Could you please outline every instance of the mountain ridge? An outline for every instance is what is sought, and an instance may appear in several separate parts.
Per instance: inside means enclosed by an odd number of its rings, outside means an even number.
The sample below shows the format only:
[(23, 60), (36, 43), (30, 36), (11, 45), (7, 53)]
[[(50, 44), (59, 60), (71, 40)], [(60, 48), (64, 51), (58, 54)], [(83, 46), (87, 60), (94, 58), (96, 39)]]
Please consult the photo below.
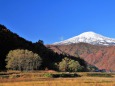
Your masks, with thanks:
[(47, 45), (47, 47), (60, 54), (62, 53), (78, 57), (80, 57), (86, 61), (88, 63), (95, 66), (100, 69), (104, 69), (110, 71), (115, 71), (115, 63), (114, 65), (115, 59), (115, 46), (103, 46), (93, 45), (86, 43), (73, 43), (75, 44), (63, 45)]
[(106, 37), (102, 35), (95, 33), (91, 31), (87, 32), (85, 32), (79, 35), (68, 39), (60, 42), (57, 42), (51, 45), (48, 45), (47, 47), (60, 54), (62, 53), (78, 57), (80, 57), (86, 61), (86, 62), (99, 68), (100, 69), (110, 70), (115, 71), (115, 63), (114, 65), (115, 57), (115, 39), (113, 38)]
[(115, 39), (113, 38), (106, 37), (104, 36), (91, 31), (87, 32), (85, 32), (77, 36), (75, 36), (66, 40), (60, 42), (56, 42), (52, 44), (55, 45), (66, 45), (76, 43), (85, 42), (83, 43), (88, 43), (94, 45), (105, 45), (106, 46), (115, 45)]

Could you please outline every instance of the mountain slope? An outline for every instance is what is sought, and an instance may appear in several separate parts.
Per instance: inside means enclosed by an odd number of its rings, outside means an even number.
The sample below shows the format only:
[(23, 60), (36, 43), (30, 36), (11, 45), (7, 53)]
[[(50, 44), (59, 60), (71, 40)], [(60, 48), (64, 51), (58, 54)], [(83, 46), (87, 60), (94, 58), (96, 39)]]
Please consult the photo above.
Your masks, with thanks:
[(42, 43), (42, 42), (39, 41), (35, 43), (33, 43), (30, 41), (28, 41), (23, 38), (19, 36), (15, 33), (12, 32), (4, 26), (2, 25), (0, 25), (0, 53), (1, 51), (0, 56), (0, 70), (4, 70), (5, 69), (5, 65), (6, 65), (5, 59), (7, 55), (10, 50), (19, 49), (27, 49), (34, 52), (34, 53), (38, 53), (42, 59), (43, 60), (42, 64), (42, 68), (46, 68), (45, 67), (49, 68), (50, 64), (50, 63), (54, 62), (59, 61), (60, 58), (56, 59), (56, 56), (60, 56), (57, 54), (57, 55), (52, 51), (45, 47)]
[(58, 53), (64, 53), (74, 56), (78, 57), (78, 56), (82, 58), (87, 62), (90, 64), (94, 65), (100, 69), (112, 70), (115, 71), (115, 46), (103, 46), (93, 45), (85, 43), (75, 43), (77, 44), (62, 45), (48, 45), (47, 47)]
[(28, 41), (23, 38), (19, 36), (15, 33), (12, 32), (3, 25), (0, 24), (0, 71), (5, 69), (6, 62), (5, 61), (7, 55), (10, 50), (19, 49), (27, 49), (34, 52), (35, 53), (39, 54), (42, 59), (42, 64), (41, 69), (45, 69), (46, 68), (51, 69), (55, 69), (54, 65), (55, 63), (59, 63), (65, 56), (68, 58), (74, 59), (75, 60), (79, 62), (82, 67), (83, 65), (85, 70), (86, 66), (86, 65), (84, 60), (79, 58), (76, 58), (72, 56), (62, 55), (63, 54), (58, 54), (54, 52), (50, 49), (49, 49), (45, 46), (44, 45), (42, 40), (37, 41), (39, 42), (33, 43), (30, 41)]
[(115, 45), (115, 39), (110, 38), (102, 36), (102, 35), (97, 34), (93, 32), (85, 32), (79, 35), (66, 40), (59, 42), (54, 43), (54, 45), (63, 45), (61, 44), (65, 45), (74, 43), (78, 43), (82, 42), (91, 44), (96, 45)]

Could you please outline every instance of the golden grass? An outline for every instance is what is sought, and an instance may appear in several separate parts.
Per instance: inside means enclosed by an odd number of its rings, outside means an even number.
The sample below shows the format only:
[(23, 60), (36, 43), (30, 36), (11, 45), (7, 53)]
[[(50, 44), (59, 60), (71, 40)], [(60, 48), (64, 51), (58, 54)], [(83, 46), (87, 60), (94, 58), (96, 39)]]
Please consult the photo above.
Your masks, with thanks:
[(87, 75), (86, 71), (85, 73), (79, 72), (81, 73), (77, 73), (83, 77), (69, 78), (45, 78), (41, 76), (45, 73), (47, 72), (39, 72), (25, 73), (17, 72), (19, 73), (15, 72), (17, 73), (13, 72), (14, 73), (10, 72), (10, 73), (8, 71), (9, 76), (19, 75), (22, 77), (16, 78), (18, 77), (14, 78), (16, 77), (2, 78), (0, 80), (0, 86), (115, 86), (115, 74), (112, 74), (113, 77), (91, 77), (87, 76)]
[(115, 78), (107, 78), (93, 77), (81, 77), (77, 78), (60, 78), (56, 79), (48, 78), (50, 79), (46, 78), (48, 79), (41, 81), (43, 80), (38, 79), (37, 81), (27, 81), (13, 82), (8, 82), (0, 83), (0, 86), (115, 86)]

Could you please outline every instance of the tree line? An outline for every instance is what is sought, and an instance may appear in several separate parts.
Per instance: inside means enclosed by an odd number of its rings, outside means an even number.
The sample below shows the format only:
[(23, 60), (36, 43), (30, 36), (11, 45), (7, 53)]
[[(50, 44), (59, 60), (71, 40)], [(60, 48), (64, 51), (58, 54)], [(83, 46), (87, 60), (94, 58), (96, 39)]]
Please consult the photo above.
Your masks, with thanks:
[[(36, 53), (33, 53), (33, 52), (26, 49), (25, 50), (23, 49), (17, 49), (15, 50), (11, 50), (8, 54), (6, 59), (5, 60), (7, 63), (6, 68), (10, 70), (13, 70), (26, 71), (39, 70), (39, 68), (42, 64), (42, 60), (40, 56)], [(63, 60), (58, 63), (55, 63), (55, 69), (56, 67), (58, 71), (65, 71), (63, 72), (67, 71), (70, 72), (83, 71), (84, 67), (80, 65), (78, 61), (73, 60), (66, 57), (62, 59)]]

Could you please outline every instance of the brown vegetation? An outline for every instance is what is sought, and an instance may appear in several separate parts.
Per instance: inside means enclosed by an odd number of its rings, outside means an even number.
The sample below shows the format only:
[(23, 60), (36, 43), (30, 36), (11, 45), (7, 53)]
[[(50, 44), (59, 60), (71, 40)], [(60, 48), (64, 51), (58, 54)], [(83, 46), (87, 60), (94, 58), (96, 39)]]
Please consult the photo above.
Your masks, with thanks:
[[(83, 73), (81, 72), (77, 74), (79, 74), (83, 77), (69, 78), (49, 78), (41, 77), (44, 73), (44, 71), (37, 71), (39, 72), (24, 73), (18, 72), (14, 72), (12, 73), (16, 75), (20, 74), (21, 76), (22, 77), (11, 77), (8, 79), (6, 78), (0, 79), (0, 86), (20, 86), (18, 85), (23, 86), (114, 86), (115, 84), (115, 78), (114, 74), (110, 74), (114, 77), (100, 77), (98, 76), (94, 78), (95, 77), (90, 77), (86, 75), (91, 73)], [(11, 71), (10, 73), (7, 74), (10, 74), (12, 76), (12, 75)], [(97, 73), (100, 74), (104, 74), (102, 73)], [(93, 74), (92, 72), (91, 74)], [(46, 71), (45, 72), (46, 74)]]

